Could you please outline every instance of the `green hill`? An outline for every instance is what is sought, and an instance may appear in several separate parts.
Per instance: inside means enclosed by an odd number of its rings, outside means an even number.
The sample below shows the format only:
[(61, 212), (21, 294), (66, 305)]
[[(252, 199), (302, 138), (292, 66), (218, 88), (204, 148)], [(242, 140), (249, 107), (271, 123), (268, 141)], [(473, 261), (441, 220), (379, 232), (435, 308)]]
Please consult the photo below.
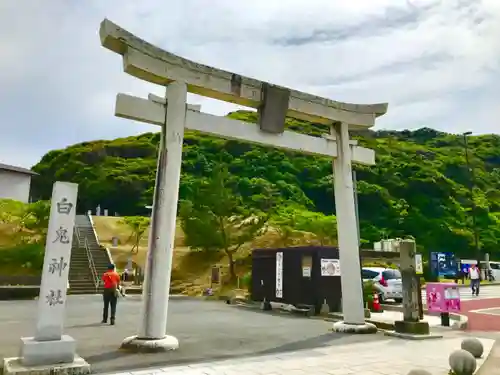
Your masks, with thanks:
[[(465, 163), (463, 137), (423, 128), (415, 131), (368, 131), (352, 135), (363, 145), (377, 150), (377, 165), (372, 167), (356, 166), (358, 181), (361, 236), (365, 241), (372, 242), (384, 237), (412, 235), (428, 250), (449, 250), (465, 256), (473, 254), (473, 236), (470, 216), (471, 198), (469, 188), (471, 179)], [(33, 169), (40, 174), (33, 182), (34, 195), (38, 198), (49, 199), (54, 180), (69, 180), (80, 184), (79, 210), (83, 212), (99, 205), (121, 215), (147, 214), (144, 206), (151, 203), (156, 165), (156, 149), (159, 138), (159, 133), (146, 133), (142, 135), (108, 141), (99, 140), (79, 144), (47, 153)], [(309, 206), (311, 210), (331, 214), (334, 210), (331, 160), (256, 146), (239, 142), (224, 140), (188, 132), (185, 137), (183, 165), (180, 192), (181, 198), (189, 198), (191, 184), (198, 178), (210, 175), (215, 163), (224, 163), (228, 166), (238, 190), (245, 198), (246, 204), (251, 205), (253, 195), (264, 193), (271, 183), (284, 197)], [(496, 135), (469, 137), (470, 160), (476, 176), (476, 186), (474, 194), (482, 250), (500, 255), (496, 242), (500, 237), (500, 138)], [(328, 131), (325, 127), (291, 119), (287, 123), (289, 129), (317, 136)], [(249, 121), (256, 121), (256, 113), (240, 111), (228, 116)]]

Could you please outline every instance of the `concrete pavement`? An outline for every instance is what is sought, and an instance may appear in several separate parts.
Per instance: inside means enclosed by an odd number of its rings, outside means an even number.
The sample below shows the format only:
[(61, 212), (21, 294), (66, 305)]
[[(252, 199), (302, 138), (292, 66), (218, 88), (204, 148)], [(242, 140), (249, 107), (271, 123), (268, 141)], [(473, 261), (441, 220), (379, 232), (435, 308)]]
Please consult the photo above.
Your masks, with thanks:
[[(304, 375), (308, 374), (325, 375), (406, 375), (411, 370), (417, 368), (424, 369), (435, 375), (447, 375), (449, 370), (448, 359), (451, 352), (460, 348), (462, 338), (451, 337), (438, 340), (414, 341), (407, 341), (399, 339), (394, 339), (377, 342), (360, 342), (337, 346), (326, 346), (312, 349), (240, 359), (234, 359), (223, 361), (213, 361), (197, 364), (145, 369), (141, 371), (128, 371), (118, 375), (175, 375)], [(489, 353), (494, 342), (490, 339), (480, 339), (486, 349), (482, 359), (478, 360), (479, 367)]]
[[(292, 316), (283, 316), (263, 313), (259, 311), (245, 311), (233, 308), (220, 301), (208, 301), (185, 299), (170, 300), (169, 311), (168, 332), (180, 340), (180, 349), (171, 353), (148, 354), (133, 354), (118, 350), (122, 340), (127, 336), (135, 334), (139, 319), (141, 303), (140, 296), (133, 296), (119, 301), (116, 326), (101, 325), (102, 296), (95, 296), (68, 296), (65, 332), (77, 340), (77, 353), (88, 361), (95, 372), (106, 372), (135, 369), (151, 366), (162, 366), (209, 361), (220, 359), (236, 358), (322, 347), (338, 347), (352, 343), (363, 341), (372, 342), (374, 346), (387, 339), (383, 335), (357, 336), (347, 336), (330, 332), (333, 323), (324, 321)], [(0, 351), (4, 357), (18, 356), (21, 336), (33, 336), (36, 311), (36, 301), (1, 301), (0, 306)]]

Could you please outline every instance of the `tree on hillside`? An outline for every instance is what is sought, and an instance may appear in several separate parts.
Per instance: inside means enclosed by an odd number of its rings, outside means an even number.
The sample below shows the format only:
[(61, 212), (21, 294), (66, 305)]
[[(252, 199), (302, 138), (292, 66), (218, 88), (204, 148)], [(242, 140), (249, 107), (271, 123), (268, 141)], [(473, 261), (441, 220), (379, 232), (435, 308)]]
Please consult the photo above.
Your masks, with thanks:
[(51, 205), (49, 201), (39, 201), (30, 204), (29, 203), (25, 209), (22, 224), (24, 228), (30, 231), (37, 233), (40, 238), (40, 242), (45, 242), (47, 234), (49, 222), (50, 214), (50, 207)]
[(302, 231), (314, 234), (322, 246), (329, 245), (337, 245), (337, 221), (335, 215), (325, 215), (322, 213), (304, 210), (299, 218), (297, 225), (297, 228)]
[[(243, 245), (261, 235), (264, 231), (269, 215), (257, 209), (249, 209), (244, 207), (241, 196), (234, 189), (228, 170), (224, 167), (217, 167), (213, 172), (212, 177), (201, 180), (193, 188), (191, 200), (181, 201), (180, 208), (181, 225), (185, 235), (185, 244), (192, 249), (210, 252), (222, 252), (228, 257), (229, 273), (232, 282), (236, 281), (235, 254)], [(272, 205), (268, 200), (264, 199), (266, 205)]]
[(280, 246), (289, 246), (293, 243), (294, 239), (302, 235), (302, 232), (299, 228), (299, 223), (303, 214), (304, 214), (305, 210), (304, 208), (293, 204), (281, 206), (272, 216), (270, 222), (270, 226), (279, 234)]
[(0, 224), (11, 226), (12, 236), (17, 238), (13, 240), (25, 243), (44, 243), (46, 238), (50, 213), (50, 201), (39, 201), (27, 204), (18, 201), (8, 200), (0, 200)]
[(132, 232), (127, 242), (128, 244), (132, 240), (133, 245), (131, 249), (131, 254), (137, 253), (139, 249), (139, 245), (144, 236), (145, 233), (149, 227), (150, 223), (150, 218), (141, 216), (128, 216), (121, 219), (120, 223), (127, 225)]

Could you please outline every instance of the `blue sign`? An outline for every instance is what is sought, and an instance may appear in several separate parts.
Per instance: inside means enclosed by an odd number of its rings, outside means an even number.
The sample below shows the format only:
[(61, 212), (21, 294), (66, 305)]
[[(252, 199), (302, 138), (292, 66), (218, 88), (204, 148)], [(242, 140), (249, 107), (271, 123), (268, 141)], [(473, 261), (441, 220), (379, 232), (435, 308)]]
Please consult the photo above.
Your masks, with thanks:
[(440, 277), (449, 278), (454, 278), (457, 272), (458, 267), (454, 253), (450, 252), (431, 252), (430, 266), (432, 274), (437, 275)]

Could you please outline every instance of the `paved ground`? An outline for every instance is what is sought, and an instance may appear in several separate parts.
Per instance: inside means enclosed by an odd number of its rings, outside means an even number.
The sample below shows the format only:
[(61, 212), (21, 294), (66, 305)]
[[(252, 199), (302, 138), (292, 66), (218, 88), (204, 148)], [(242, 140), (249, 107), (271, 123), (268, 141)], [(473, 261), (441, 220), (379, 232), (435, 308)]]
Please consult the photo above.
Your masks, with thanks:
[(468, 316), (468, 330), (475, 331), (500, 331), (500, 298), (492, 299), (479, 299), (464, 301), (461, 305), (461, 314)]
[[(127, 353), (117, 350), (124, 337), (135, 334), (139, 322), (140, 296), (133, 296), (120, 300), (116, 326), (101, 325), (101, 296), (70, 296), (68, 300), (66, 326), (65, 332), (78, 340), (78, 354), (85, 358), (92, 366), (94, 372), (109, 372), (144, 368), (154, 366), (169, 366), (182, 363), (189, 363), (235, 357), (273, 354), (296, 350), (323, 347), (334, 351), (348, 344), (363, 341), (378, 348), (380, 343), (390, 339), (380, 334), (365, 336), (349, 336), (328, 332), (332, 324), (324, 321), (238, 309), (220, 302), (215, 302), (180, 299), (171, 300), (168, 327), (169, 334), (176, 336), (180, 342), (180, 349), (172, 353), (140, 355)], [(5, 357), (18, 356), (20, 337), (33, 335), (36, 311), (36, 301), (25, 301), (7, 302), (1, 301), (0, 306), (0, 353)]]
[(494, 345), (487, 359), (483, 365), (478, 371), (475, 375), (500, 375), (500, 341), (497, 340)]
[[(235, 360), (217, 361), (202, 364), (178, 366), (165, 368), (151, 368), (145, 371), (120, 373), (120, 375), (160, 375), (164, 374), (187, 375), (298, 375), (314, 374), (319, 375), (407, 375), (410, 370), (417, 368), (424, 369), (435, 375), (447, 375), (449, 370), (448, 359), (451, 352), (460, 348), (461, 338), (449, 337), (451, 338), (419, 341), (393, 339), (379, 342), (375, 344), (369, 342), (355, 343), (339, 346), (330, 346), (300, 351)], [(493, 344), (493, 340), (482, 339), (485, 351), (482, 359), (478, 360), (479, 367), (489, 353)]]

